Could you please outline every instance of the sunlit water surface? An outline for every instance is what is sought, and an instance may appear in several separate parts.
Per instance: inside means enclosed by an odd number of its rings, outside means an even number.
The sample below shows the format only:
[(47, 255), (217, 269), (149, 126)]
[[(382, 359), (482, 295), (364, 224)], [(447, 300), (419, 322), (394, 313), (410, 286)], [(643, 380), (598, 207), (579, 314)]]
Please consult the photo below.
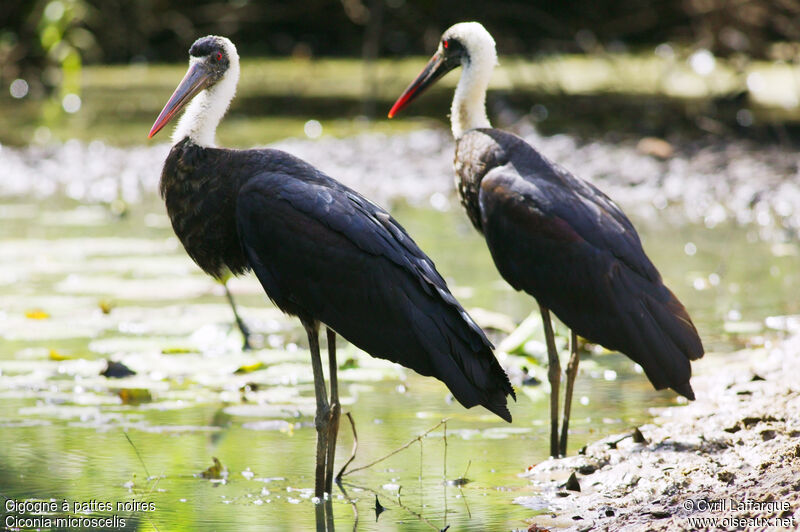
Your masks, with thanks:
[[(265, 348), (243, 354), (220, 288), (191, 263), (173, 235), (158, 201), (133, 206), (124, 218), (113, 217), (105, 207), (50, 201), (0, 204), (0, 494), (11, 499), (37, 498), (76, 501), (148, 501), (156, 504), (153, 512), (105, 512), (126, 517), (128, 530), (186, 530), (311, 529), (317, 523), (311, 496), (315, 431), (312, 426), (314, 402), (305, 338), (297, 322), (276, 312), (252, 278), (232, 282), (242, 313)], [(480, 408), (466, 410), (451, 400), (443, 384), (369, 357), (340, 342), (339, 360), (344, 410), (351, 412), (359, 435), (354, 469), (400, 447), (444, 418), (450, 420), (390, 459), (344, 477), (344, 492), (335, 488), (332, 507), (336, 529), (383, 530), (485, 530), (526, 529), (530, 511), (511, 502), (532, 489), (518, 474), (547, 457), (547, 402), (543, 387), (518, 387), (518, 401), (510, 406), (514, 421), (510, 426)], [(688, 307), (712, 356), (771, 337), (762, 324), (767, 316), (800, 312), (796, 298), (800, 281), (797, 245), (761, 243), (747, 228), (642, 227), (644, 245), (669, 285)], [(392, 211), (434, 260), (464, 306), (501, 313), (517, 323), (537, 308), (530, 297), (513, 292), (501, 281), (482, 242), (459, 210), (440, 212), (395, 205)], [(575, 394), (569, 452), (599, 437), (627, 430), (648, 420), (648, 408), (675, 404), (673, 393), (656, 393), (628, 359), (616, 354), (585, 356)], [(135, 369), (138, 375), (120, 380), (98, 376), (109, 357)], [(354, 435), (343, 417), (336, 469), (350, 456)], [(211, 463), (216, 456), (228, 472), (225, 483), (200, 478)], [(387, 510), (376, 519), (375, 496)], [(532, 360), (513, 358), (513, 367)]]

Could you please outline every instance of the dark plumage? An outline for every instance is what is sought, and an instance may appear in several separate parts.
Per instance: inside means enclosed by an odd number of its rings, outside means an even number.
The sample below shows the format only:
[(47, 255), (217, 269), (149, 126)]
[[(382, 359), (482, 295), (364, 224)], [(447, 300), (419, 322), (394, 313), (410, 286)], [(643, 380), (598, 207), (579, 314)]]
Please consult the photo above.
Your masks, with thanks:
[(225, 268), (237, 274), (253, 269), (270, 299), (283, 311), (307, 321), (321, 321), (355, 345), (374, 356), (402, 364), (425, 376), (434, 376), (445, 383), (458, 401), (468, 408), (480, 404), (510, 422), (505, 396), (514, 393), (504, 372), (495, 359), (490, 342), (454, 298), (432, 262), (404, 230), (385, 210), (296, 157), (278, 150), (236, 150), (199, 147), (186, 138), (173, 147), (165, 163), (160, 186), (174, 230), (190, 255), (205, 272), (218, 278)]
[[(664, 285), (659, 274), (645, 254), (633, 225), (616, 205), (598, 189), (547, 160), (520, 137), (490, 127), (484, 104), (490, 76), (497, 61), (494, 39), (477, 21), (456, 24), (444, 32), (437, 50), (423, 70), (398, 99), (389, 112), (390, 118), (453, 68), (464, 67), (451, 106), (451, 127), (457, 143), (454, 161), (460, 198), (473, 225), (483, 233), (499, 273), (516, 289), (534, 295), (540, 307), (547, 345), (551, 399), (551, 455), (565, 455), (572, 394), (579, 363), (576, 334), (610, 349), (619, 350), (641, 365), (656, 389), (670, 388), (693, 400), (690, 362), (704, 355), (701, 341), (684, 307)], [(561, 439), (558, 435), (558, 397), (561, 371), (551, 326), (550, 309), (572, 330)]]
[[(505, 396), (515, 396), (507, 377), (494, 357), (491, 344), (451, 294), (432, 262), (387, 212), (298, 158), (274, 149), (234, 150), (213, 147), (216, 128), (234, 95), (240, 70), (236, 47), (225, 37), (209, 36), (197, 40), (190, 49), (190, 67), (150, 130), (149, 137), (158, 133), (184, 106), (189, 105), (173, 136), (175, 143), (164, 165), (160, 187), (174, 229), (189, 254), (204, 271), (219, 279), (253, 269), (270, 299), (284, 312), (298, 316), (309, 339), (316, 405), (315, 427), (317, 434), (315, 496), (321, 498), (332, 489), (334, 459), (340, 414), (335, 346), (337, 333), (375, 357), (387, 359), (443, 381), (463, 406), (482, 405), (505, 420), (511, 421)], [(319, 348), (319, 324), (327, 327), (330, 397), (325, 382)]]
[(495, 129), (474, 129), (462, 136), (456, 144), (456, 169), (462, 201), (475, 227), (483, 233), (499, 272), (515, 289), (527, 292), (552, 311), (580, 336), (627, 355), (641, 366), (656, 389), (671, 388), (690, 399), (695, 398), (689, 382), (691, 374), (690, 361), (702, 357), (703, 349), (698, 334), (684, 307), (663, 283), (659, 274), (643, 250), (636, 230), (615, 203), (595, 187), (549, 161), (518, 136)]

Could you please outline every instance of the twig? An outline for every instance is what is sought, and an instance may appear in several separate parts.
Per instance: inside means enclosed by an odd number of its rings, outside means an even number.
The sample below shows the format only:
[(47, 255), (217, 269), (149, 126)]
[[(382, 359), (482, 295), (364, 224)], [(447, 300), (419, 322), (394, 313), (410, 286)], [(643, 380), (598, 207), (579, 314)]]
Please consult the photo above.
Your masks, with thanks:
[(347, 467), (352, 463), (355, 458), (358, 447), (358, 439), (354, 421), (350, 412), (345, 413), (349, 421), (352, 429), (354, 439), (350, 457), (342, 467), (338, 473), (335, 478), (336, 483), (341, 487), (341, 478), (344, 474)]
[(443, 432), (444, 447), (443, 468), (443, 478), (446, 482), (447, 476), (447, 470), (446, 466), (447, 462), (447, 426), (445, 421)]
[(351, 469), (345, 473), (346, 472), (340, 472), (340, 476), (346, 474), (350, 474), (373, 466), (385, 460), (407, 448), (417, 441), (420, 441), (431, 432), (439, 427), (447, 422), (450, 418), (445, 418), (434, 426), (410, 440), (406, 443), (388, 454), (373, 461), (366, 465)]
[(468, 515), (468, 519), (472, 519), (471, 513), (466, 496), (465, 496), (463, 491), (461, 487), (458, 487), (459, 491), (461, 495), (461, 497), (465, 505)]
[(443, 452), (443, 484), (444, 506), (444, 510), (443, 525), (446, 526), (442, 529), (446, 531), (448, 527), (447, 524), (448, 505), (447, 500), (447, 470), (446, 466), (447, 462), (447, 426), (445, 422), (443, 432), (444, 447)]
[[(127, 440), (134, 450), (147, 476), (148, 481), (151, 477), (143, 460), (137, 448), (128, 435), (126, 431), (123, 431), (123, 435), (125, 436)], [(163, 475), (163, 472), (162, 475), (159, 475), (151, 487), (147, 495), (151, 495), (155, 489)], [(148, 513), (147, 517), (154, 529), (158, 532), (159, 530), (152, 517)]]
[(123, 430), (123, 434), (127, 440), (134, 450), (140, 462), (144, 469), (148, 479), (151, 477), (144, 462), (137, 448), (128, 435), (126, 431)]

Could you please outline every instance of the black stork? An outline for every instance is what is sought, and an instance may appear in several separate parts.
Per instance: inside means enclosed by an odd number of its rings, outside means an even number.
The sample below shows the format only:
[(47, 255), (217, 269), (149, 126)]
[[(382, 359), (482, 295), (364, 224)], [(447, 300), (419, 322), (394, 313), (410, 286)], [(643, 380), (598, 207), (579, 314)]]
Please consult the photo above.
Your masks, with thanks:
[[(704, 354), (700, 338), (684, 306), (663, 283), (659, 273), (645, 254), (634, 226), (617, 205), (597, 188), (551, 162), (520, 137), (491, 127), (485, 108), (486, 90), (497, 59), (494, 39), (477, 21), (453, 25), (443, 34), (436, 52), (421, 73), (398, 99), (388, 114), (389, 119), (442, 76), (460, 65), (463, 69), (451, 106), (451, 127), (457, 145), (454, 164), (460, 198), (474, 227), (483, 234), (498, 271), (513, 288), (527, 292), (538, 300), (548, 348), (548, 378), (551, 388), (551, 456), (565, 455), (573, 388), (579, 361), (575, 335), (623, 353), (640, 365), (656, 389), (671, 388), (691, 401), (695, 398), (690, 384), (691, 362)], [(561, 369), (550, 322), (550, 310), (571, 329), (571, 353), (567, 369), (564, 412), (560, 440), (558, 436), (558, 397)]]
[[(188, 103), (172, 137), (174, 144), (164, 164), (159, 186), (174, 230), (192, 259), (207, 273), (217, 278), (253, 270), (269, 298), (285, 313), (299, 317), (306, 331), (310, 347), (315, 390), (317, 443), (315, 493), (320, 498), (331, 491), (333, 463), (340, 411), (335, 352), (336, 333), (365, 351), (443, 381), (464, 407), (482, 405), (508, 422), (512, 420), (505, 399), (515, 395), (507, 377), (494, 356), (486, 336), (454, 298), (432, 262), (387, 211), (298, 158), (275, 149), (234, 150), (214, 147), (215, 131), (235, 93), (240, 70), (237, 50), (228, 38), (207, 35), (191, 45), (189, 69), (153, 125), (148, 137), (155, 135)], [(318, 329), (321, 323), (327, 328), (331, 396), (329, 402), (320, 357)]]

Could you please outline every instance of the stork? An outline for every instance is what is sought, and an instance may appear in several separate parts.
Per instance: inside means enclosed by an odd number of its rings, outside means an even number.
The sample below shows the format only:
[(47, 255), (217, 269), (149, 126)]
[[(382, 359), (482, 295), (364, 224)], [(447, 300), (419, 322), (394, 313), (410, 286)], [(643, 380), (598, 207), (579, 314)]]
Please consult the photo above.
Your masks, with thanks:
[[(574, 383), (578, 369), (577, 334), (606, 348), (624, 353), (641, 366), (656, 389), (671, 388), (692, 401), (695, 396), (690, 384), (691, 362), (703, 356), (702, 342), (684, 306), (663, 283), (660, 275), (643, 250), (637, 231), (621, 209), (596, 187), (553, 163), (517, 135), (492, 128), (486, 114), (485, 98), (491, 75), (497, 61), (495, 42), (487, 30), (477, 21), (455, 24), (444, 32), (433, 57), (390, 109), (389, 119), (450, 70), (463, 67), (450, 112), (451, 126), (456, 145), (454, 165), (459, 196), (473, 226), (483, 234), (498, 271), (512, 287), (534, 296), (540, 308), (548, 352), (548, 378), (551, 389), (550, 415), (551, 427), (550, 452), (553, 457), (566, 454), (568, 429)], [(560, 439), (558, 429), (559, 392), (561, 369), (552, 329), (550, 310), (571, 329), (571, 352), (566, 373), (564, 412)]]
[[(209, 36), (198, 39), (190, 48), (189, 69), (149, 131), (151, 138), (188, 104), (172, 136), (174, 144), (164, 164), (159, 186), (174, 230), (191, 258), (208, 274), (219, 279), (253, 270), (269, 298), (284, 312), (299, 318), (307, 334), (311, 355), (316, 405), (317, 446), (314, 495), (321, 498), (331, 491), (340, 410), (335, 349), (337, 334), (375, 357), (386, 359), (442, 381), (464, 407), (482, 405), (508, 422), (512, 421), (505, 397), (515, 394), (485, 335), (455, 299), (432, 262), (405, 231), (385, 210), (307, 163), (283, 151), (271, 149), (234, 150), (214, 147), (215, 132), (234, 95), (240, 71), (237, 49), (227, 37)], [(318, 334), (320, 323), (326, 327), (329, 362), (330, 400), (325, 386)]]

